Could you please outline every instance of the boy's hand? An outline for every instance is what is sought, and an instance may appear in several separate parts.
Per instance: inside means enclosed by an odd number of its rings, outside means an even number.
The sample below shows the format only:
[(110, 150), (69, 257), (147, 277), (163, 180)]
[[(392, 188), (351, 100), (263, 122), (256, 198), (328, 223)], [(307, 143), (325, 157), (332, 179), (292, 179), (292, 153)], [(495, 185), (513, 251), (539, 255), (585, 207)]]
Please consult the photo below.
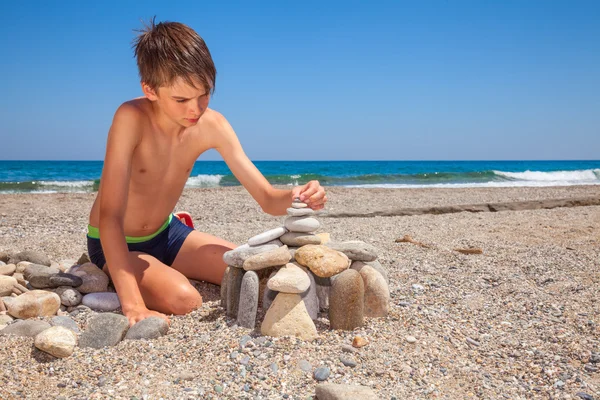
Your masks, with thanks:
[(314, 180), (302, 186), (295, 187), (292, 191), (292, 200), (299, 197), (301, 201), (307, 204), (310, 208), (314, 210), (318, 210), (323, 209), (326, 202), (327, 198), (325, 194), (325, 190), (318, 181)]
[(158, 317), (164, 319), (170, 325), (170, 319), (164, 314), (148, 309), (144, 307), (145, 308), (139, 308), (126, 311), (123, 311), (125, 315), (129, 321), (130, 327), (134, 325), (138, 322), (149, 317)]

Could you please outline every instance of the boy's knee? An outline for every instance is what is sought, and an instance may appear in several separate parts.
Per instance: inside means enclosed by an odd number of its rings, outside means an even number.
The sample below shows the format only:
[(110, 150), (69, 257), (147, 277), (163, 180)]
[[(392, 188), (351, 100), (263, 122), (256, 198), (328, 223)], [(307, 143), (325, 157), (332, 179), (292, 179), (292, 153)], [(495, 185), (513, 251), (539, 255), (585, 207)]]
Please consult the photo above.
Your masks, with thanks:
[(187, 314), (201, 307), (202, 303), (202, 298), (199, 292), (194, 287), (189, 284), (182, 284), (175, 288), (174, 287), (174, 292), (171, 298), (171, 302), (170, 306), (172, 315), (182, 315)]

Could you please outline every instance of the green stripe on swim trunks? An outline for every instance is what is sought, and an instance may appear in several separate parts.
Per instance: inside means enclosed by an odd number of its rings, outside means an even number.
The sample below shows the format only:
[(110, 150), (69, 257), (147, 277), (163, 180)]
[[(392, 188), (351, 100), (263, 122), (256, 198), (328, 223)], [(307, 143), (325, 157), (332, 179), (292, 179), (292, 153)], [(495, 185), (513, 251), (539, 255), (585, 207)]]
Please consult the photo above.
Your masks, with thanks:
[[(174, 214), (170, 214), (166, 221), (163, 224), (155, 233), (146, 236), (140, 237), (136, 237), (126, 236), (125, 238), (127, 243), (140, 243), (148, 241), (155, 237), (167, 228), (171, 222)], [(94, 239), (100, 239), (99, 228), (88, 225), (88, 232), (87, 236)]]

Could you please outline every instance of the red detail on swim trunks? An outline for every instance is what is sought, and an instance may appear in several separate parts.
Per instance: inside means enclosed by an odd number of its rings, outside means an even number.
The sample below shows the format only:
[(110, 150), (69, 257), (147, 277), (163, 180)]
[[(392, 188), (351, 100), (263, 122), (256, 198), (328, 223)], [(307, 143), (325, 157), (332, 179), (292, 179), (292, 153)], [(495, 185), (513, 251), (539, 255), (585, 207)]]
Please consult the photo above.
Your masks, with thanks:
[(187, 226), (191, 228), (194, 228), (194, 226), (191, 215), (189, 213), (185, 212), (179, 212), (174, 214), (179, 220)]

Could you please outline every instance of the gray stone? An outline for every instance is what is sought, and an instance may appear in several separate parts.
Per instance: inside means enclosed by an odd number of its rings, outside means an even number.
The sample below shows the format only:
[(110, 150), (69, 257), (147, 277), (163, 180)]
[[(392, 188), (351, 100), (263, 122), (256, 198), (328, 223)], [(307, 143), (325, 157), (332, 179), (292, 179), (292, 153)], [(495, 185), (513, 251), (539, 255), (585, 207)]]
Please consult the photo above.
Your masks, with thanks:
[(61, 286), (54, 289), (53, 291), (59, 295), (61, 302), (61, 304), (68, 307), (72, 306), (76, 306), (80, 304), (82, 300), (82, 294), (74, 288), (67, 286)]
[(350, 368), (356, 367), (357, 364), (355, 360), (349, 357), (343, 355), (339, 357), (341, 363), (342, 362), (345, 366), (352, 367)]
[(105, 273), (93, 263), (88, 263), (81, 265), (72, 267), (67, 271), (70, 273), (80, 277), (83, 281), (82, 285), (77, 288), (79, 292), (83, 294), (101, 292), (106, 292), (108, 287), (109, 279)]
[(288, 216), (299, 217), (307, 216), (315, 214), (315, 211), (309, 208), (295, 208), (291, 207), (293, 208), (288, 208), (286, 211)]
[(17, 336), (34, 337), (43, 331), (50, 328), (51, 326), (50, 324), (44, 321), (38, 320), (20, 320), (13, 323), (0, 331), (0, 334), (5, 335), (11, 334)]
[(292, 232), (314, 232), (321, 226), (318, 220), (312, 217), (287, 217), (284, 221), (285, 228)]
[(283, 227), (278, 227), (265, 232), (264, 232), (253, 237), (248, 240), (249, 246), (257, 246), (268, 242), (277, 239), (288, 231)]
[(238, 325), (250, 329), (254, 329), (256, 321), (259, 291), (259, 278), (255, 271), (248, 271), (243, 276), (240, 293), (237, 320)]
[(223, 256), (223, 259), (226, 264), (233, 267), (242, 268), (245, 260), (254, 255), (273, 250), (277, 249), (280, 246), (274, 245), (263, 245), (254, 247), (250, 247), (247, 245), (243, 245), (232, 250), (225, 252)]
[(363, 325), (364, 321), (364, 284), (361, 275), (355, 270), (349, 269), (344, 271), (335, 278), (332, 284), (329, 301), (329, 313), (330, 327), (333, 329), (352, 330)]
[(319, 381), (323, 381), (327, 380), (330, 374), (330, 369), (327, 367), (318, 367), (314, 372), (313, 376), (315, 380)]
[(316, 292), (319, 304), (319, 308), (322, 310), (327, 310), (329, 307), (329, 300), (331, 285), (331, 277), (323, 278), (316, 275), (311, 271), (311, 275), (315, 281), (316, 287)]
[(369, 387), (344, 384), (325, 383), (316, 385), (316, 397), (320, 400), (349, 400), (353, 399), (368, 400), (378, 400), (381, 398), (373, 392)]
[(314, 276), (311, 272), (307, 272), (310, 280), (310, 286), (306, 291), (301, 294), (302, 299), (306, 307), (307, 311), (313, 321), (318, 318), (319, 304), (319, 300), (317, 294), (317, 285)]
[(14, 264), (4, 264), (3, 262), (3, 265), (0, 265), (0, 275), (10, 276), (11, 275), (16, 271), (16, 265)]
[(237, 316), (239, 304), (240, 293), (242, 281), (243, 279), (244, 271), (238, 268), (232, 268), (229, 274), (227, 286), (227, 315), (230, 317), (236, 318)]
[(293, 201), (291, 205), (292, 208), (297, 209), (301, 209), (306, 208), (309, 206), (305, 203), (300, 201)]
[(114, 311), (120, 307), (120, 302), (117, 294), (112, 292), (97, 292), (95, 293), (90, 293), (83, 296), (81, 303), (86, 306), (96, 311)]
[(48, 256), (40, 252), (34, 251), (23, 251), (12, 256), (8, 263), (11, 264), (16, 264), (22, 261), (27, 261), (36, 264), (47, 266), (51, 266), (51, 261)]
[(138, 322), (131, 327), (127, 332), (124, 339), (127, 340), (150, 339), (155, 339), (165, 335), (168, 331), (169, 327), (167, 322), (163, 318), (157, 317), (149, 317)]
[(225, 308), (226, 310), (227, 306), (227, 285), (229, 277), (229, 274), (232, 267), (228, 265), (224, 272), (221, 283), (220, 290), (221, 307)]
[(29, 264), (23, 271), (24, 278), (28, 281), (30, 280), (31, 276), (36, 275), (47, 275), (56, 274), (60, 272), (59, 268), (55, 268), (43, 265), (37, 264)]
[[(274, 291), (268, 288), (268, 286), (265, 286), (264, 292), (262, 300), (262, 309), (266, 311), (267, 310), (268, 310), (278, 293), (277, 291)], [(277, 271), (274, 271), (270, 274), (269, 279), (270, 279), (275, 275)]]
[(77, 334), (81, 333), (80, 329), (75, 321), (69, 317), (65, 316), (55, 316), (57, 317), (53, 317), (50, 323), (53, 326), (61, 326), (70, 330)]
[(293, 246), (298, 247), (309, 244), (313, 244), (317, 245), (321, 244), (321, 237), (311, 234), (304, 233), (300, 232), (288, 232), (280, 237), (281, 242), (289, 246)]
[(312, 370), (312, 365), (306, 360), (302, 360), (304, 359), (298, 361), (298, 368), (302, 370), (302, 371), (309, 372)]
[(96, 315), (91, 318), (86, 329), (82, 335), (81, 335), (79, 343), (80, 347), (89, 347), (99, 349), (108, 346), (113, 346), (119, 343), (125, 335), (129, 327), (129, 323), (127, 317), (112, 313), (102, 313)]
[(348, 241), (339, 243), (333, 242), (329, 242), (327, 246), (335, 250), (339, 251), (343, 253), (350, 259), (354, 261), (373, 261), (377, 259), (377, 251), (375, 247), (362, 241)]
[(65, 286), (76, 287), (81, 286), (83, 282), (81, 278), (77, 276), (71, 274), (59, 272), (55, 274), (37, 273), (32, 274), (29, 278), (29, 282), (32, 287), (40, 289), (49, 288), (55, 288), (61, 286)]

